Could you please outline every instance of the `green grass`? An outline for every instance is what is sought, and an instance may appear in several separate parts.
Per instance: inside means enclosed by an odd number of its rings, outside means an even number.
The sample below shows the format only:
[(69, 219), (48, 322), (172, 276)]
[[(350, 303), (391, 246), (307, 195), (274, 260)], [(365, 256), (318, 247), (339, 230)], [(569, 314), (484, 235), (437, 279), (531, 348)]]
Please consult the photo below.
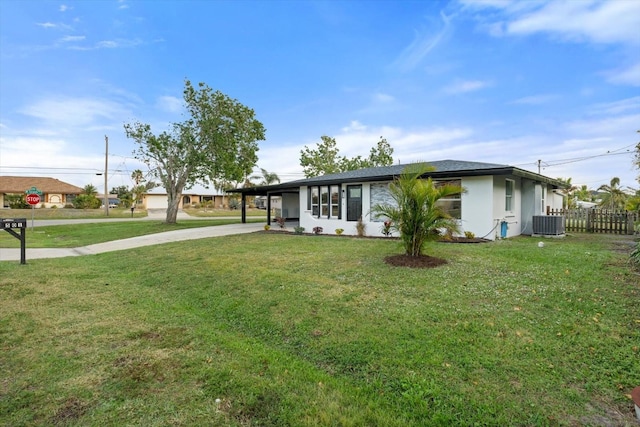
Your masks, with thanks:
[(397, 241), (259, 233), (185, 242), (91, 256), (30, 261), (26, 267), (9, 261), (0, 264), (0, 424), (15, 426), (83, 425), (376, 426), (472, 425), (492, 426), (585, 425), (634, 425), (630, 392), (640, 381), (640, 277), (627, 264), (629, 247), (614, 244), (620, 237), (584, 235), (545, 241), (545, 248), (537, 248), (538, 239), (518, 238), (483, 245), (429, 244), (426, 252), (449, 260), (448, 265), (428, 270), (393, 268), (383, 263), (384, 256), (400, 252)]
[[(241, 214), (241, 210), (217, 209), (192, 208), (191, 208), (188, 208), (183, 211), (193, 217), (236, 217), (240, 218)], [(246, 209), (246, 217), (266, 217), (267, 213), (265, 210), (257, 209)]]
[[(26, 218), (30, 220), (33, 216), (34, 219), (82, 219), (107, 218), (104, 209), (67, 209), (63, 208), (53, 209), (49, 208), (27, 209), (12, 209), (2, 208), (0, 211), (0, 218)], [(131, 218), (131, 210), (122, 208), (110, 208), (108, 218)], [(143, 218), (147, 216), (147, 211), (138, 209), (134, 211), (134, 218)]]
[[(106, 221), (93, 223), (45, 226), (39, 226), (32, 229), (28, 220), (26, 232), (26, 248), (73, 248), (92, 244), (169, 231), (188, 228), (193, 228), (238, 223), (239, 219), (212, 219), (206, 220), (190, 221), (186, 220), (180, 221), (175, 224), (167, 224), (160, 221), (145, 220), (141, 221), (111, 222)], [(0, 248), (20, 248), (19, 240), (7, 232), (3, 231), (0, 234)], [(250, 219), (246, 222), (262, 222), (257, 219)]]

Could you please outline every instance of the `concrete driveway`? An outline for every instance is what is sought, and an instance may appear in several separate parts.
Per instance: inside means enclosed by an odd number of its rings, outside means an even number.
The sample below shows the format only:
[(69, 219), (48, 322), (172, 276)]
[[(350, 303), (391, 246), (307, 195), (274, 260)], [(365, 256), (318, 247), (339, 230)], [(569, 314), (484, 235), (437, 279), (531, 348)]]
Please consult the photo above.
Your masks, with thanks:
[[(258, 223), (239, 224), (226, 225), (176, 230), (124, 239), (75, 248), (26, 248), (26, 260), (44, 258), (56, 258), (72, 256), (91, 255), (106, 252), (116, 251), (179, 241), (191, 240), (255, 232), (263, 229), (264, 224)], [(20, 261), (20, 249), (0, 248), (0, 261)], [(65, 220), (63, 224), (68, 224), (72, 221), (81, 222), (91, 222), (91, 220)]]

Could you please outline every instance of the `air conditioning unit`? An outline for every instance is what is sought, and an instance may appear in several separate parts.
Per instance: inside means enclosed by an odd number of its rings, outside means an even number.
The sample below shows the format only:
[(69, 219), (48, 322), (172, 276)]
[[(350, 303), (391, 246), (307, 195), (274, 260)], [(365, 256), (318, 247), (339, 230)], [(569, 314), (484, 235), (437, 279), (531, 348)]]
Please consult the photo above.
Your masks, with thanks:
[(557, 236), (565, 234), (565, 220), (564, 216), (533, 216), (533, 235), (552, 236)]

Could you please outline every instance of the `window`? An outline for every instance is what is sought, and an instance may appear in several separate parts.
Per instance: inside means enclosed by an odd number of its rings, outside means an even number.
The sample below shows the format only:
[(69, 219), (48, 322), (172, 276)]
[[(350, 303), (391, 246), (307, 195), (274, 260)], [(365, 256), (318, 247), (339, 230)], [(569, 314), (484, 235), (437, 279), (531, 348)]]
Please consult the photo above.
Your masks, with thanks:
[(505, 211), (510, 212), (514, 211), (513, 210), (513, 200), (514, 182), (513, 180), (507, 179), (505, 183)]
[[(453, 218), (457, 219), (461, 219), (461, 193), (457, 193), (444, 198), (438, 199), (437, 205)], [(451, 185), (461, 187), (461, 179), (453, 179), (455, 180), (439, 181), (435, 181), (434, 183), (436, 187), (447, 185)]]
[(330, 216), (334, 218), (340, 218), (340, 191), (339, 186), (335, 185), (330, 187), (330, 198), (331, 202)]
[(308, 200), (307, 207), (311, 212), (312, 216), (320, 218), (341, 218), (341, 210), (340, 185), (333, 185), (331, 186), (313, 186), (308, 188)]
[(312, 213), (313, 216), (318, 216), (319, 214), (319, 188), (317, 187), (310, 187), (309, 192), (310, 196), (309, 201), (310, 199), (310, 209)]
[(321, 217), (328, 217), (329, 215), (329, 191), (328, 187), (324, 186), (320, 188), (320, 195), (321, 213)]

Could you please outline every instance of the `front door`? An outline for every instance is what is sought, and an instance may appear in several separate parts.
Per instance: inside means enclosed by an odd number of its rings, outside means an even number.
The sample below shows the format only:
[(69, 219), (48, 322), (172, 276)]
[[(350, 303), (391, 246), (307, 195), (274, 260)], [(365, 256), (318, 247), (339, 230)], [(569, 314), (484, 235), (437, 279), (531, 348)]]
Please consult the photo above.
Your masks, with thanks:
[(362, 185), (347, 185), (347, 221), (357, 221), (362, 215)]

